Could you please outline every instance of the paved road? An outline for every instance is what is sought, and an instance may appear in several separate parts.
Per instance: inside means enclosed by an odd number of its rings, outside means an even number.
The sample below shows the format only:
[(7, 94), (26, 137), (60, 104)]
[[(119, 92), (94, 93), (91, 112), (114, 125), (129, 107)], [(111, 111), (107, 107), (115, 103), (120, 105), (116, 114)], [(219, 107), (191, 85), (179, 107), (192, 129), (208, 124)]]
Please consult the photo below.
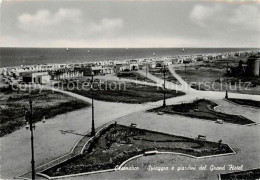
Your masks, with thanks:
[[(73, 134), (61, 134), (59, 130), (71, 130), (79, 134), (86, 134), (91, 128), (91, 108), (83, 108), (83, 109), (59, 115), (47, 120), (44, 125), (40, 122), (36, 123), (35, 140), (35, 155), (36, 167), (37, 167), (55, 158), (68, 153), (74, 145), (81, 137)], [(1, 144), (1, 178), (6, 179), (12, 179), (12, 178), (30, 170), (30, 161), (31, 157), (30, 144), (30, 132), (23, 128), (10, 134), (0, 138)], [(142, 110), (147, 107), (141, 104), (135, 104), (113, 103), (99, 101), (95, 101), (95, 125), (98, 127), (110, 121), (128, 114), (134, 112)], [(91, 99), (72, 93), (59, 90), (55, 90), (83, 100), (87, 102), (91, 102)], [(19, 159), (19, 161), (15, 160)]]
[[(186, 94), (183, 98), (187, 100), (188, 102), (191, 98), (189, 97), (191, 96), (194, 98), (192, 99), (201, 98), (219, 99), (223, 99), (225, 96), (225, 92), (217, 91), (201, 91), (190, 88), (190, 86), (174, 71), (173, 66), (168, 66), (169, 70), (173, 76), (174, 77), (181, 83), (181, 85), (166, 81), (166, 88), (180, 91), (185, 92)], [(260, 101), (260, 96), (258, 95), (243, 94), (237, 93), (228, 93), (229, 97), (229, 98), (233, 98), (248, 99), (256, 100)], [(163, 80), (158, 77), (155, 76), (150, 73), (147, 73), (147, 78), (157, 83), (158, 85), (163, 86)], [(142, 75), (146, 77), (146, 72), (144, 71), (138, 71), (140, 75)], [(170, 101), (171, 103), (175, 103), (173, 102), (176, 100), (172, 99)]]
[(184, 81), (176, 72), (175, 73), (174, 66), (169, 66), (166, 68), (168, 68), (173, 77), (175, 77), (179, 82), (179, 84), (180, 82), (182, 86), (191, 91), (195, 89), (193, 89), (191, 88), (186, 81)]
[[(91, 129), (91, 108), (85, 108), (80, 110), (57, 116), (48, 120), (46, 124), (36, 123), (35, 140), (35, 148), (36, 166), (39, 166), (51, 160), (69, 152), (80, 137), (72, 134), (61, 134), (59, 130), (72, 130), (80, 134), (85, 134)], [(26, 128), (21, 128), (21, 129), (1, 138), (0, 137), (1, 143), (1, 178), (6, 179), (11, 179), (16, 176), (30, 170), (30, 139), (29, 132), (24, 129)], [(143, 111), (152, 107), (161, 106), (162, 101), (152, 103), (138, 104), (110, 103), (110, 102), (95, 101), (95, 116), (96, 128), (108, 122), (138, 111)], [(175, 98), (168, 99), (166, 104), (174, 104), (184, 102), (188, 102), (198, 98), (220, 99), (224, 98), (225, 94), (224, 92), (203, 91), (198, 91), (187, 88), (183, 90), (186, 94), (186, 95)], [(228, 97), (234, 97), (238, 98), (260, 100), (260, 96), (252, 95), (230, 93)], [(90, 99), (73, 93), (57, 90), (58, 91), (78, 98), (90, 102)], [(175, 89), (180, 90), (181, 86), (166, 81), (169, 89)], [(163, 82), (162, 80), (149, 74), (148, 76), (151, 80)], [(172, 74), (176, 77), (176, 73)]]

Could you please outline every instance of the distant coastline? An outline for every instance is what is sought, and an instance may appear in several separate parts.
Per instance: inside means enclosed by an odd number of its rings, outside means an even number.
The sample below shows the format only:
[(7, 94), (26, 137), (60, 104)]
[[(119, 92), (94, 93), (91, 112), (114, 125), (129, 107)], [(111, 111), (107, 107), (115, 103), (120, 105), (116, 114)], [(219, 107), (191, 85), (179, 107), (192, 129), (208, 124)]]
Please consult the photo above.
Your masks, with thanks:
[(1, 61), (0, 62), (0, 68), (5, 67), (10, 67), (24, 65), (50, 64), (57, 63), (79, 63), (110, 60), (114, 61), (115, 60), (139, 59), (144, 58), (151, 58), (170, 57), (190, 55), (196, 55), (215, 54), (228, 53), (242, 51), (255, 51), (260, 50), (260, 48), (185, 48), (184, 52), (182, 47), (180, 48), (69, 48), (69, 51), (65, 50), (68, 48), (21, 48), (1, 47), (0, 50)]

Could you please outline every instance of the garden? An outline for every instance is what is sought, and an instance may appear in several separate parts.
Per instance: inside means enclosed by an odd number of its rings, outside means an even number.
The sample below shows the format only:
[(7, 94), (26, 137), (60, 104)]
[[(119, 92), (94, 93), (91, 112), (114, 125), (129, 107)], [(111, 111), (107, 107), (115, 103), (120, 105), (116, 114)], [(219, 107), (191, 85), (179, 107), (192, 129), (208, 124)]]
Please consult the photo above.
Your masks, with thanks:
[(42, 120), (43, 116), (47, 119), (55, 116), (61, 114), (68, 112), (86, 107), (88, 107), (90, 104), (64, 94), (47, 90), (39, 91), (41, 90), (34, 90), (29, 94), (29, 90), (19, 91), (14, 91), (7, 87), (1, 87), (0, 106), (0, 117), (1, 121), (0, 132), (0, 137), (5, 136), (3, 135), (9, 134), (16, 130), (25, 125), (24, 119), (25, 113), (25, 108), (29, 110), (29, 100), (31, 97), (33, 104), (33, 118), (34, 122), (38, 122), (38, 121)]
[(255, 122), (244, 117), (239, 115), (226, 114), (226, 113), (219, 112), (214, 110), (214, 107), (218, 106), (217, 104), (211, 101), (204, 99), (200, 99), (196, 100), (191, 103), (184, 103), (175, 105), (171, 105), (164, 107), (155, 108), (147, 111), (154, 112), (162, 112), (170, 114), (175, 114), (196, 118), (214, 121), (218, 122), (218, 120), (222, 120), (223, 122), (236, 124), (243, 125), (255, 123)]
[(251, 100), (243, 99), (229, 98), (228, 99), (228, 100), (237, 104), (241, 105), (245, 105), (255, 107), (260, 108), (260, 101)]
[(60, 164), (41, 172), (42, 173), (52, 177), (55, 176), (59, 176), (104, 170), (113, 169), (128, 159), (134, 156), (142, 154), (148, 151), (154, 151), (171, 152), (187, 154), (197, 157), (229, 153), (233, 153), (233, 150), (228, 145), (221, 142), (213, 142), (168, 134), (138, 128), (131, 126), (126, 126), (115, 123), (110, 125), (103, 129), (91, 140), (88, 143), (85, 147), (83, 154), (79, 155)]
[[(144, 85), (135, 83), (115, 81), (106, 81), (96, 80), (93, 86), (93, 98), (96, 100), (111, 102), (119, 102), (126, 103), (139, 104), (149, 102), (153, 102), (161, 100), (164, 98), (164, 90), (160, 87)], [(84, 85), (91, 85), (84, 81), (75, 81), (72, 83), (64, 84), (63, 89), (83, 96), (91, 98), (92, 97), (91, 88)], [(182, 92), (173, 90), (169, 90), (165, 89), (165, 98), (171, 98), (180, 96), (185, 94)]]
[(250, 170), (244, 171), (234, 172), (225, 174), (221, 174), (220, 177), (223, 180), (237, 180), (241, 179), (242, 180), (242, 179), (247, 180), (253, 180), (260, 179), (260, 170), (259, 168), (257, 169)]

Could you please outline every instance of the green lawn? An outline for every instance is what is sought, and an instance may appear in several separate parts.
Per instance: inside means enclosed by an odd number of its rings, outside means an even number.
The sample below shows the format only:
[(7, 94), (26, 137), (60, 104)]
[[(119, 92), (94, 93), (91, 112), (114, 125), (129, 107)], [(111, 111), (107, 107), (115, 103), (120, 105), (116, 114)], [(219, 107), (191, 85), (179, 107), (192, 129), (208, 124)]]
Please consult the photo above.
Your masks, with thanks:
[(249, 106), (256, 107), (260, 108), (260, 101), (249, 100), (243, 99), (229, 98), (228, 99), (228, 100), (241, 105), (245, 105)]
[[(176, 67), (176, 73), (180, 75), (184, 80), (192, 85), (192, 88), (199, 90), (214, 91), (224, 91), (228, 90), (231, 92), (251, 94), (259, 94), (260, 96), (260, 78), (258, 77), (248, 77), (244, 76), (232, 77), (226, 76), (226, 70), (225, 66), (226, 66), (223, 62), (222, 65), (224, 67), (220, 67), (220, 65), (216, 65), (216, 64), (209, 66), (202, 65), (188, 66), (186, 68), (186, 73), (184, 67)], [(238, 66), (238, 62), (234, 65), (234, 66)]]
[(153, 83), (155, 82), (139, 74), (138, 72), (131, 71), (129, 72), (121, 72), (117, 74), (117, 77), (122, 78), (130, 79), (134, 80), (143, 81)]
[(49, 169), (43, 171), (43, 173), (52, 176), (57, 176), (81, 173), (101, 170), (112, 169), (126, 160), (136, 155), (142, 154), (147, 151), (157, 150), (160, 151), (167, 151), (182, 153), (192, 155), (197, 157), (218, 154), (230, 153), (234, 152), (225, 144), (213, 142), (197, 140), (190, 138), (163, 133), (131, 127), (116, 124), (112, 124), (104, 129), (98, 134), (87, 145), (83, 154), (69, 160)]
[[(45, 90), (40, 93), (38, 90), (32, 91), (31, 97), (33, 104), (33, 112), (35, 112), (33, 115), (33, 120), (36, 122), (41, 120), (43, 116), (47, 119), (55, 116), (61, 114), (68, 112), (85, 107), (89, 106), (89, 104), (70, 96), (55, 92)], [(17, 93), (7, 88), (1, 88), (0, 115), (1, 124), (0, 129), (0, 137), (10, 133), (16, 130), (25, 125), (24, 118), (25, 112), (24, 108), (29, 109), (29, 100), (30, 96), (28, 91), (21, 91)]]
[(246, 180), (260, 179), (260, 168), (251, 170), (243, 171), (235, 172), (231, 173), (223, 174), (220, 175), (221, 179), (226, 180), (224, 179), (231, 180), (237, 180), (242, 179), (240, 180), (245, 179)]
[[(157, 68), (153, 69), (149, 69), (151, 70), (149, 72), (153, 75), (161, 79), (164, 79), (163, 68)], [(165, 77), (166, 81), (168, 81), (176, 84), (180, 84), (178, 80), (173, 77), (173, 76), (167, 68), (166, 69)]]
[[(162, 88), (158, 87), (144, 85), (132, 83), (121, 82), (115, 81), (116, 82), (110, 81), (107, 82), (108, 86), (104, 83), (100, 83), (100, 87), (98, 84), (95, 84), (93, 93), (94, 99), (103, 101), (114, 102), (133, 103), (138, 104), (148, 102), (153, 102), (164, 99), (164, 92)], [(78, 88), (69, 88), (65, 85), (64, 91), (65, 90), (70, 91), (74, 93), (79, 94), (83, 96), (91, 98), (91, 92), (90, 88), (87, 88), (83, 89), (81, 83), (76, 82), (74, 83), (78, 83)], [(184, 93), (179, 91), (171, 90), (166, 90), (166, 98), (170, 98), (179, 96), (184, 95)]]
[(198, 118), (202, 119), (215, 121), (219, 119), (223, 120), (225, 122), (236, 124), (244, 125), (254, 123), (254, 121), (248, 119), (242, 116), (235, 115), (223, 113), (214, 110), (214, 107), (218, 106), (214, 102), (207, 100), (203, 99), (199, 99), (191, 103), (185, 103), (163, 107), (161, 107), (149, 110), (149, 111), (154, 112), (159, 112), (159, 111), (171, 114), (177, 114), (190, 117)]

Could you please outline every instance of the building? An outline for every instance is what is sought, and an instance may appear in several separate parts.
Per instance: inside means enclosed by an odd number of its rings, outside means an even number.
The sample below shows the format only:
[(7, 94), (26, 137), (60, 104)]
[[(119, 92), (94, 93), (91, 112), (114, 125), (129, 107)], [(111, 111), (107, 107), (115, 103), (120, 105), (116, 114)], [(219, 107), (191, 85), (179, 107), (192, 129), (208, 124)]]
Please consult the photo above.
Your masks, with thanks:
[(250, 56), (247, 61), (247, 74), (251, 76), (255, 76), (259, 77), (260, 67), (260, 55), (253, 55), (255, 56)]
[(156, 67), (162, 67), (166, 65), (164, 60), (157, 60), (156, 63)]
[(204, 59), (202, 55), (198, 55), (195, 59), (197, 61), (203, 61)]
[(74, 78), (81, 77), (83, 76), (83, 72), (82, 71), (74, 70), (57, 70), (59, 71), (50, 72), (51, 74), (51, 79), (54, 80), (58, 80), (69, 79)]
[(22, 73), (22, 81), (28, 83), (34, 83), (45, 84), (50, 82), (50, 74), (49, 76), (48, 72), (25, 72), (27, 73)]
[(105, 75), (106, 74), (113, 74), (114, 72), (114, 68), (112, 67), (104, 66), (106, 67), (102, 67), (101, 72), (101, 74)]
[(171, 59), (172, 64), (178, 64), (178, 58), (175, 57)]
[(246, 76), (253, 77), (251, 76), (259, 77), (260, 75), (260, 55), (253, 55), (248, 58), (246, 64), (244, 64), (242, 60), (239, 61), (239, 65), (237, 67), (233, 67), (227, 68), (227, 73), (228, 75), (237, 76)]
[(139, 67), (138, 63), (133, 63), (129, 64), (123, 63), (125, 64), (116, 64), (115, 69), (115, 73), (117, 73), (123, 71), (129, 71), (138, 70), (139, 68)]
[(152, 69), (156, 67), (156, 63), (154, 62), (143, 62), (142, 65), (142, 67), (146, 68), (147, 67), (150, 69)]
[(110, 66), (106, 65), (108, 66), (103, 66), (91, 64), (92, 65), (88, 65), (84, 67), (78, 68), (76, 68), (74, 69), (83, 73), (83, 76), (91, 76), (93, 72), (94, 74), (95, 75), (101, 75), (110, 74), (114, 73), (114, 66), (108, 65)]
[(185, 59), (184, 59), (182, 63), (185, 64), (196, 63), (197, 61), (193, 58), (189, 57)]

